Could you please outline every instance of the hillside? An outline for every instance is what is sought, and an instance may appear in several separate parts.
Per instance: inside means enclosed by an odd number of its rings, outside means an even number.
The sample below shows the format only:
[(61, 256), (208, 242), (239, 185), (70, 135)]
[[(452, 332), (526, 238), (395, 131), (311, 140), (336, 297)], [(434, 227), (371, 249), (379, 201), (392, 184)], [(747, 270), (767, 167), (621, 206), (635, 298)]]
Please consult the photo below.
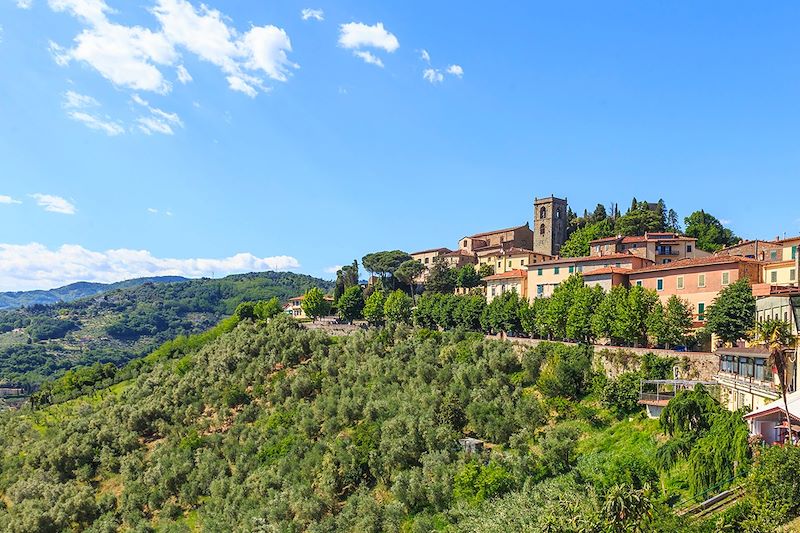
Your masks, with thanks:
[[(35, 411), (0, 414), (0, 524), (12, 524), (14, 532), (76, 530), (251, 531), (712, 531), (687, 523), (668, 507), (686, 494), (686, 461), (678, 457), (668, 471), (659, 472), (656, 460), (665, 440), (656, 423), (639, 414), (618, 416), (590, 395), (596, 377), (589, 367), (590, 350), (549, 345), (519, 354), (510, 343), (486, 340), (481, 335), (388, 327), (336, 338), (302, 328), (282, 314), (269, 322), (226, 322), (193, 350), (161, 354), (140, 375), (88, 396)], [(483, 440), (490, 451), (471, 455), (460, 448), (457, 439), (468, 435)], [(618, 515), (618, 502), (627, 510)]]
[(0, 310), (11, 309), (36, 305), (45, 305), (72, 301), (114, 290), (139, 286), (148, 283), (166, 283), (184, 281), (189, 279), (179, 276), (158, 276), (132, 279), (114, 283), (108, 283), (78, 282), (54, 289), (46, 290), (19, 291), (9, 292), (0, 292)]
[(147, 283), (113, 290), (71, 302), (4, 311), (0, 311), (0, 382), (16, 382), (25, 385), (36, 384), (76, 366), (97, 363), (111, 363), (119, 365), (148, 353), (168, 339), (205, 330), (232, 312), (241, 301), (275, 298), (282, 300), (302, 294), (310, 287), (317, 286), (327, 290), (332, 286), (329, 282), (308, 276), (292, 273), (265, 272), (230, 276), (220, 279), (203, 279), (166, 283)]

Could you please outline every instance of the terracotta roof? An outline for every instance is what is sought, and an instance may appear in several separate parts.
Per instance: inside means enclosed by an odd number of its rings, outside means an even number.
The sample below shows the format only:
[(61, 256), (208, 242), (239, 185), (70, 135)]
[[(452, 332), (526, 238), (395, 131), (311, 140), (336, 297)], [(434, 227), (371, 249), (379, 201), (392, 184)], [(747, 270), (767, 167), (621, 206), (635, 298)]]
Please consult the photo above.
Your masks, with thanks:
[(448, 248), (443, 247), (441, 248), (436, 248), (425, 250), (414, 252), (413, 252), (409, 255), (417, 255), (436, 252), (439, 252), (448, 253), (452, 251)]
[(620, 267), (609, 266), (602, 268), (588, 271), (582, 273), (583, 277), (587, 277), (596, 275), (619, 274), (628, 274), (632, 272), (632, 269), (628, 269)]
[(443, 255), (446, 257), (452, 257), (461, 255), (465, 256), (474, 257), (474, 252), (471, 252), (467, 250), (462, 249), (458, 249), (445, 254)]
[(739, 256), (712, 256), (707, 257), (687, 259), (680, 260), (669, 263), (649, 266), (636, 269), (631, 272), (634, 274), (656, 271), (671, 270), (701, 266), (744, 262), (745, 263), (761, 264), (761, 262), (750, 258)]
[(513, 270), (498, 274), (496, 274), (483, 278), (484, 281), (488, 281), (504, 279), (515, 278), (523, 278), (527, 277), (527, 271), (518, 269)]
[(781, 243), (800, 240), (800, 236), (796, 236), (794, 237), (786, 238), (774, 241), (776, 243)]
[(667, 241), (671, 240), (676, 241), (696, 241), (697, 239), (680, 235), (675, 233), (663, 232), (652, 232), (639, 236), (620, 236), (608, 237), (591, 241), (590, 244), (607, 242), (616, 240), (620, 240), (624, 244), (633, 243), (661, 241)]
[(620, 240), (622, 237), (618, 235), (614, 236), (597, 239), (590, 241), (590, 243), (599, 243), (609, 241), (613, 241)]
[(724, 247), (716, 252), (716, 254), (749, 245), (753, 243), (761, 243), (771, 245), (777, 245), (776, 241), (763, 240), (759, 239), (750, 239), (746, 240), (743, 240), (736, 244)]
[(506, 248), (501, 245), (495, 245), (473, 249), (479, 255), (489, 255), (494, 252), (498, 252), (502, 255), (508, 255), (531, 254), (547, 257), (552, 257), (541, 253), (531, 250), (517, 247), (510, 247)]
[(546, 261), (529, 266), (532, 268), (540, 268), (544, 266), (559, 264), (571, 263), (599, 262), (616, 259), (635, 259), (647, 262), (652, 263), (653, 261), (628, 252), (624, 252), (598, 256), (588, 256), (565, 258), (560, 258)]
[(717, 349), (717, 354), (726, 355), (737, 355), (750, 356), (769, 357), (769, 350), (762, 347), (730, 347), (728, 348), (722, 347)]
[(796, 264), (796, 260), (790, 260), (780, 261), (764, 261), (764, 268), (779, 268), (783, 267), (792, 266)]
[(529, 229), (529, 224), (526, 222), (524, 225), (508, 228), (491, 231), (484, 232), (467, 236), (467, 238), (478, 238), (495, 234), (518, 230), (520, 229), (527, 228)]

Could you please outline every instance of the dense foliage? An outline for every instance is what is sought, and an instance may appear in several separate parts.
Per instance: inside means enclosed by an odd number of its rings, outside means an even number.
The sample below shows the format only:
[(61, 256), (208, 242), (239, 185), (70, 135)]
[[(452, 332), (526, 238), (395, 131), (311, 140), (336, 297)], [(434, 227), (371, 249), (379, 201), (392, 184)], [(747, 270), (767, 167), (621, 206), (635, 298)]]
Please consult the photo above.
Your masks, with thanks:
[(712, 304), (707, 310), (706, 327), (707, 331), (716, 334), (722, 342), (733, 343), (740, 339), (746, 338), (751, 332), (755, 324), (756, 301), (748, 278), (742, 278), (724, 288), (720, 291)]
[(122, 365), (151, 351), (164, 342), (177, 336), (199, 332), (210, 328), (223, 317), (231, 314), (242, 301), (268, 300), (274, 297), (282, 301), (301, 294), (311, 287), (318, 286), (326, 290), (332, 287), (330, 283), (308, 276), (291, 273), (265, 272), (232, 276), (220, 279), (205, 279), (166, 283), (147, 283), (103, 293), (92, 297), (56, 305), (38, 305), (13, 311), (0, 311), (0, 382), (14, 382), (32, 386), (75, 367), (110, 363)]
[[(579, 448), (579, 436), (615, 422), (599, 420), (597, 410), (578, 402), (592, 388), (591, 349), (545, 343), (520, 355), (512, 345), (457, 331), (441, 333), (396, 326), (335, 338), (303, 329), (282, 314), (267, 321), (247, 318), (249, 308), (236, 313), (243, 321), (181, 348), (169, 345), (145, 359), (151, 366), (100, 394), (33, 412), (21, 411), (0, 416), (0, 496), (0, 524), (13, 524), (13, 531), (54, 531), (92, 527), (99, 530), (163, 528), (180, 531), (196, 526), (204, 530), (248, 531), (256, 529), (327, 531), (429, 530), (448, 526), (473, 531), (502, 505), (510, 518), (519, 497), (547, 494), (540, 507), (528, 507), (525, 520), (538, 524), (557, 519), (583, 521), (594, 531), (654, 523), (665, 509), (650, 479), (653, 467), (641, 453), (611, 462), (600, 470), (587, 466), (603, 459), (594, 450)], [(496, 451), (467, 455), (456, 441), (467, 434), (497, 445)], [(591, 495), (576, 507), (559, 507), (558, 498), (576, 498), (579, 493)], [(620, 513), (616, 506), (630, 504), (641, 499), (647, 512)], [(634, 477), (625, 473), (644, 460)], [(97, 367), (96, 373), (114, 372), (113, 367)], [(555, 422), (565, 416), (582, 423)], [(560, 497), (552, 492), (554, 487), (566, 488)]]

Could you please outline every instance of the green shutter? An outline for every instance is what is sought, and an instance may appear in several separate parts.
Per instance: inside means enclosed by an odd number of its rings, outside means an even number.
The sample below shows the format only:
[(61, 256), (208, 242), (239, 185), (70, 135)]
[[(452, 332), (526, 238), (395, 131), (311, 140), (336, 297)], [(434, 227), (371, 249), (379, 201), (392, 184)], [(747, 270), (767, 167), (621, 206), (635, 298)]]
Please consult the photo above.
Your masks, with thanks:
[(541, 276), (542, 274), (543, 276), (543, 270), (542, 268), (538, 268), (537, 271), (537, 275)]
[(574, 266), (569, 266), (569, 270), (568, 268), (570, 274), (572, 274), (574, 271)]
[(791, 247), (791, 257), (792, 259), (796, 259), (797, 251), (797, 245)]
[(560, 271), (560, 267), (554, 267), (554, 274), (559, 274)]
[(704, 303), (698, 303), (698, 320), (700, 321), (704, 321), (704, 317), (705, 305)]
[(657, 282), (657, 290), (663, 290), (663, 281), (662, 279), (658, 279)]

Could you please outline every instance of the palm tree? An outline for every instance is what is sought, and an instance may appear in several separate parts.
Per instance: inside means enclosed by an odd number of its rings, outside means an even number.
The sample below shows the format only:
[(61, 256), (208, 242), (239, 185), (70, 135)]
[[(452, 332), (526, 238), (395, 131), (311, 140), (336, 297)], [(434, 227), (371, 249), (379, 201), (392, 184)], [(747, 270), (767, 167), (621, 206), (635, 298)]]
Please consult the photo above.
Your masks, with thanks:
[(791, 443), (791, 422), (787, 397), (787, 385), (788, 373), (794, 358), (790, 352), (796, 345), (798, 339), (791, 333), (791, 327), (788, 322), (777, 319), (769, 318), (757, 324), (753, 337), (756, 342), (768, 348), (769, 352), (768, 363), (775, 369), (779, 379), (779, 383), (784, 404), (788, 435)]

